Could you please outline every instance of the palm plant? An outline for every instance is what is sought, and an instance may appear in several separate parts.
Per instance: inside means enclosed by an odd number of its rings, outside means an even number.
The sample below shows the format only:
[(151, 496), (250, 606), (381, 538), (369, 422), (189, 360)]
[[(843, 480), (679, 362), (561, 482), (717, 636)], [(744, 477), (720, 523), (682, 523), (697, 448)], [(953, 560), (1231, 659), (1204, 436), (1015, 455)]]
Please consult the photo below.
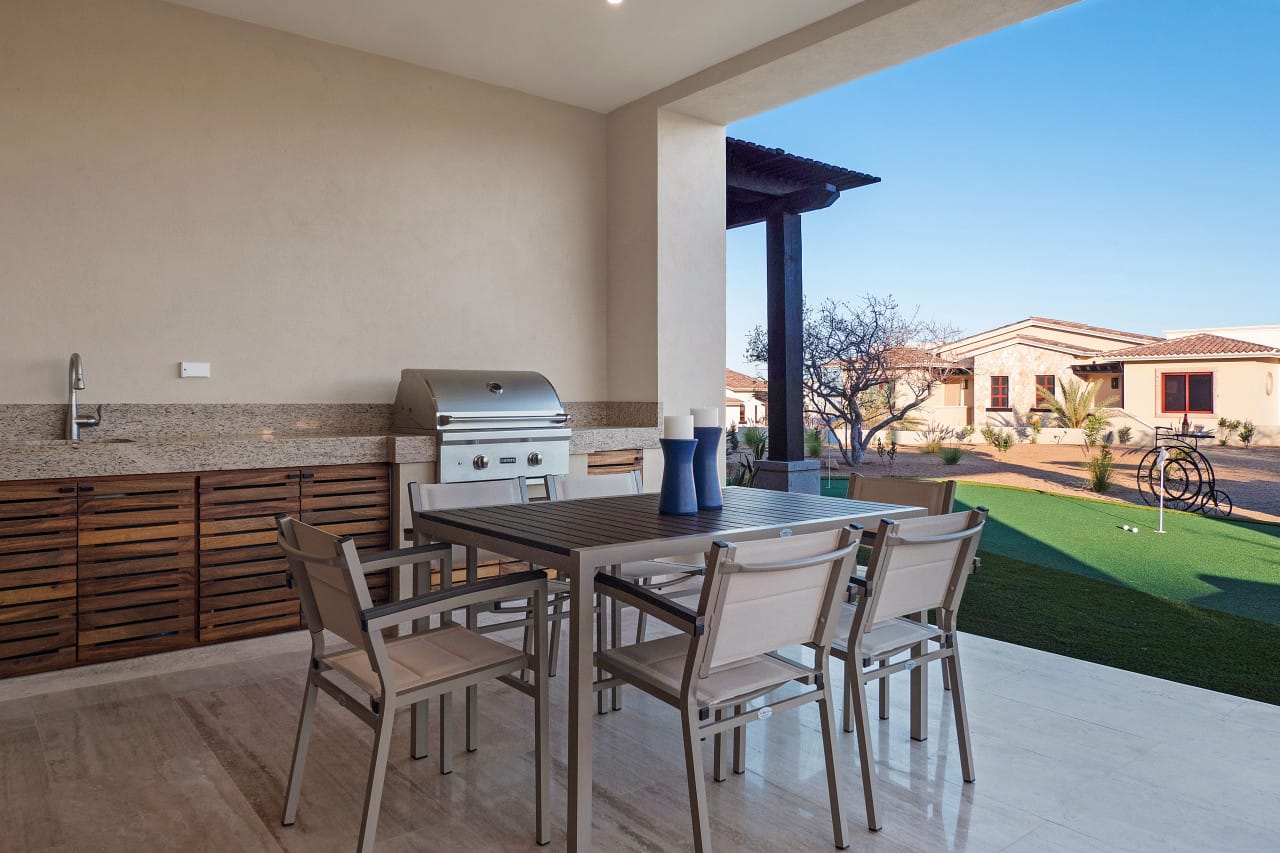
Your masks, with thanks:
[(1048, 408), (1065, 428), (1083, 429), (1092, 425), (1105, 426), (1111, 419), (1120, 413), (1116, 410), (1098, 405), (1096, 400), (1099, 384), (1072, 379), (1060, 384), (1061, 399), (1055, 396), (1042, 396), (1039, 401), (1044, 406)]

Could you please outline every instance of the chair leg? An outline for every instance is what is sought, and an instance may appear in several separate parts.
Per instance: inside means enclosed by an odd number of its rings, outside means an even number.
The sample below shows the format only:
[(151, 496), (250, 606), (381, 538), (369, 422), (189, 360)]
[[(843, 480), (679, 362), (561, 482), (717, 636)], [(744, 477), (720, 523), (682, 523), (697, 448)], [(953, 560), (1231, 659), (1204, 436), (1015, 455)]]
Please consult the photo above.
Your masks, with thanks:
[[(723, 782), (727, 777), (727, 771), (728, 757), (724, 742), (724, 731), (719, 731), (713, 737), (713, 779), (717, 782)], [(721, 720), (724, 715), (722, 710), (717, 710), (714, 716), (717, 721)]]
[[(882, 720), (889, 720), (890, 686), (890, 682), (888, 676), (883, 676), (878, 681), (879, 707), (879, 718)], [(888, 659), (879, 661), (879, 669), (885, 669), (889, 664)]]
[(844, 684), (843, 729), (847, 734), (855, 730), (854, 722), (854, 689), (857, 682), (857, 674), (852, 663), (845, 661)]
[[(596, 642), (597, 650), (605, 650), (607, 641), (607, 617), (608, 609), (605, 605), (602, 597), (596, 596), (595, 600), (596, 632)], [(608, 713), (606, 691), (602, 690), (596, 693), (597, 705), (597, 712), (602, 715)], [(604, 671), (598, 667), (595, 670), (595, 677), (597, 681), (602, 680), (604, 676)]]
[(640, 611), (637, 618), (636, 641), (638, 643), (644, 642), (644, 638), (646, 630), (647, 616), (643, 611)]
[(871, 747), (869, 710), (866, 695), (866, 685), (861, 679), (857, 679), (853, 692), (853, 704), (867, 817), (868, 828), (879, 831), (881, 824), (875, 812), (874, 795), (874, 760)]
[[(610, 648), (619, 648), (622, 644), (621, 634), (622, 606), (616, 599), (610, 599), (611, 603), (610, 618)], [(621, 710), (620, 688), (616, 686), (611, 688), (611, 708), (615, 711)], [(620, 567), (615, 567), (615, 577), (619, 572)]]
[(318, 693), (318, 687), (309, 675), (304, 692), (304, 698), (300, 714), (290, 775), (286, 790), (285, 802), (281, 821), (284, 826), (294, 825), (300, 794), (300, 788), (304, 771)]
[[(746, 725), (742, 724), (733, 730), (733, 771), (736, 775), (745, 773), (745, 745)], [(745, 706), (738, 705), (734, 707), (734, 715), (741, 715), (745, 710)]]
[(951, 691), (950, 668), (944, 659), (942, 665), (942, 673), (941, 680), (944, 691)]
[(466, 688), (465, 694), (466, 698), (466, 719), (465, 723), (466, 737), (466, 752), (474, 752), (478, 750), (478, 685), (473, 685)]
[(952, 638), (952, 654), (944, 659), (944, 667), (950, 670), (952, 685), (952, 700), (957, 733), (957, 741), (960, 753), (963, 780), (972, 783), (976, 778), (973, 763), (972, 746), (967, 715), (967, 705), (964, 693), (958, 651)]
[[(549, 738), (549, 722), (550, 708), (548, 683), (549, 673), (548, 646), (541, 642), (546, 623), (544, 606), (541, 612), (543, 617), (534, 616), (535, 631), (540, 639), (537, 645), (539, 652), (533, 663), (535, 680), (534, 704), (535, 718), (536, 823), (536, 842), (540, 845), (549, 844), (551, 839), (550, 816), (551, 757)], [(552, 634), (558, 633), (563, 621), (558, 620), (551, 625)]]
[(440, 712), (440, 730), (439, 734), (440, 748), (440, 758), (439, 762), (441, 775), (446, 775), (452, 772), (453, 738), (452, 694), (446, 693), (441, 695), (439, 700)]
[[(826, 769), (835, 846), (840, 849), (846, 849), (849, 845), (847, 822), (840, 800), (835, 739), (834, 735), (835, 723), (834, 711), (829, 690), (824, 689), (822, 697), (818, 700), (826, 764)], [(829, 677), (825, 682), (830, 683)]]
[(415, 759), (424, 759), (428, 757), (429, 723), (429, 712), (430, 700), (423, 700), (412, 705), (411, 714), (412, 723), (411, 732), (410, 756)]
[(695, 709), (685, 707), (682, 711), (682, 723), (691, 819), (693, 828), (695, 853), (709, 853), (711, 848), (709, 822), (707, 812), (707, 798), (703, 767), (701, 740)]
[(389, 753), (395, 712), (394, 705), (383, 708), (376, 731), (374, 750), (371, 762), (367, 787), (358, 848), (361, 853), (372, 853)]
[(561, 643), (561, 635), (564, 629), (565, 621), (563, 617), (564, 613), (565, 603), (563, 599), (559, 599), (554, 603), (552, 612), (555, 617), (550, 625), (548, 672), (549, 677), (556, 677), (558, 670), (558, 661)]

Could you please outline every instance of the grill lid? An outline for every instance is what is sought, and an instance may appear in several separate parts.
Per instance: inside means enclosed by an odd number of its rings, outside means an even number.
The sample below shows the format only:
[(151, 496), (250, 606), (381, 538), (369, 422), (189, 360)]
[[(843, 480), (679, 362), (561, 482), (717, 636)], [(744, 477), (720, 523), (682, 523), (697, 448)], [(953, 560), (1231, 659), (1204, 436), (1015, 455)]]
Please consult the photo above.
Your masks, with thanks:
[(534, 371), (491, 371), (424, 369), (403, 369), (398, 387), (392, 424), (393, 431), (401, 433), (428, 433), (453, 429), (486, 429), (556, 427), (565, 425), (568, 417), (554, 388), (544, 376)]

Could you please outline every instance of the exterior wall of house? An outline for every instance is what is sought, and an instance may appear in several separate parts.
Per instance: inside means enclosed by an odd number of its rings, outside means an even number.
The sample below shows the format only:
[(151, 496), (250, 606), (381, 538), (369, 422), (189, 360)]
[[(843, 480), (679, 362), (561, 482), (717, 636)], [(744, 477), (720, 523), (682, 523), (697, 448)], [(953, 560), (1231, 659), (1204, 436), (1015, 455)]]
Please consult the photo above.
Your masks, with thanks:
[(1025, 335), (1050, 340), (1058, 341), (1068, 346), (1104, 351), (1135, 345), (1133, 339), (1110, 336), (1082, 331), (1032, 326), (1007, 330), (995, 333), (978, 335), (964, 341), (961, 349), (950, 351), (950, 356), (962, 355)]
[[(0, 402), (61, 402), (66, 396), (66, 363), (71, 351), (83, 352), (92, 402), (390, 402), (402, 367), (492, 367), (540, 369), (568, 401), (606, 398), (606, 118), (599, 114), (363, 53), (152, 0), (46, 0), (5, 4), (0, 35), (0, 185), (0, 264), (5, 278), (4, 334), (0, 336)], [(179, 360), (212, 361), (212, 380), (178, 380)], [(710, 394), (718, 394), (724, 345), (713, 342)]]
[(726, 424), (765, 425), (767, 418), (767, 409), (766, 404), (755, 397), (751, 391), (736, 391), (726, 388), (726, 401), (731, 400), (736, 401), (734, 405), (726, 405)]
[(1195, 373), (1212, 372), (1214, 379), (1214, 411), (1210, 414), (1192, 414), (1188, 416), (1193, 425), (1216, 431), (1218, 419), (1252, 420), (1259, 431), (1255, 443), (1280, 443), (1280, 361), (1237, 359), (1204, 360), (1171, 362), (1130, 362), (1124, 366), (1125, 409), (1136, 417), (1158, 426), (1179, 426), (1182, 414), (1163, 412), (1160, 391), (1161, 375), (1165, 373)]
[[(1014, 426), (1024, 423), (1031, 410), (1036, 404), (1036, 375), (1052, 374), (1056, 377), (1058, 389), (1066, 381), (1074, 377), (1069, 367), (1075, 359), (1066, 353), (1024, 345), (1011, 345), (974, 357), (974, 391), (975, 423), (979, 429), (984, 425), (1001, 426)], [(991, 376), (1009, 376), (1009, 402), (1011, 411), (989, 411), (991, 400)]]
[[(949, 378), (936, 387), (924, 404), (912, 413), (912, 417), (923, 427), (934, 425), (957, 429), (973, 423), (973, 381), (969, 376)], [(908, 437), (906, 441), (913, 440)]]

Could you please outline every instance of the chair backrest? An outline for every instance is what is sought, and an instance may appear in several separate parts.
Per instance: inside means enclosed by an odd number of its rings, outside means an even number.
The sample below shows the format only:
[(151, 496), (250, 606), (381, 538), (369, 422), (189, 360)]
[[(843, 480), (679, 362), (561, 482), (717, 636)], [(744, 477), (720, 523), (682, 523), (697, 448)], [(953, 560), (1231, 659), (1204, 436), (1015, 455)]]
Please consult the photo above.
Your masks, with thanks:
[(884, 520), (880, 525), (866, 575), (867, 592), (855, 623), (864, 622), (866, 628), (888, 619), (943, 608), (947, 619), (953, 621), (986, 520), (987, 509), (980, 507), (974, 510), (898, 521)]
[(409, 483), (410, 505), (412, 512), (455, 509), (528, 502), (526, 479), (522, 477), (508, 479), (486, 481), (434, 484)]
[(935, 481), (895, 477), (869, 477), (854, 473), (850, 475), (846, 497), (850, 499), (925, 507), (929, 515), (943, 515), (952, 511), (956, 482), (952, 480)]
[(565, 475), (551, 475), (546, 478), (548, 495), (551, 500), (570, 500), (588, 498), (638, 494), (642, 492), (641, 471), (623, 472), (573, 477)]
[(718, 542), (712, 549), (698, 613), (704, 618), (704, 633), (694, 647), (693, 673), (704, 678), (718, 668), (793, 645), (812, 644), (823, 647), (830, 645), (842, 594), (854, 565), (854, 556), (861, 537), (861, 531), (853, 526), (825, 532), (732, 544)]
[(357, 647), (366, 646), (368, 636), (361, 627), (360, 612), (373, 604), (352, 538), (339, 537), (287, 517), (278, 517), (279, 534), (278, 543), (286, 555), (308, 626), (313, 635), (327, 629)]

